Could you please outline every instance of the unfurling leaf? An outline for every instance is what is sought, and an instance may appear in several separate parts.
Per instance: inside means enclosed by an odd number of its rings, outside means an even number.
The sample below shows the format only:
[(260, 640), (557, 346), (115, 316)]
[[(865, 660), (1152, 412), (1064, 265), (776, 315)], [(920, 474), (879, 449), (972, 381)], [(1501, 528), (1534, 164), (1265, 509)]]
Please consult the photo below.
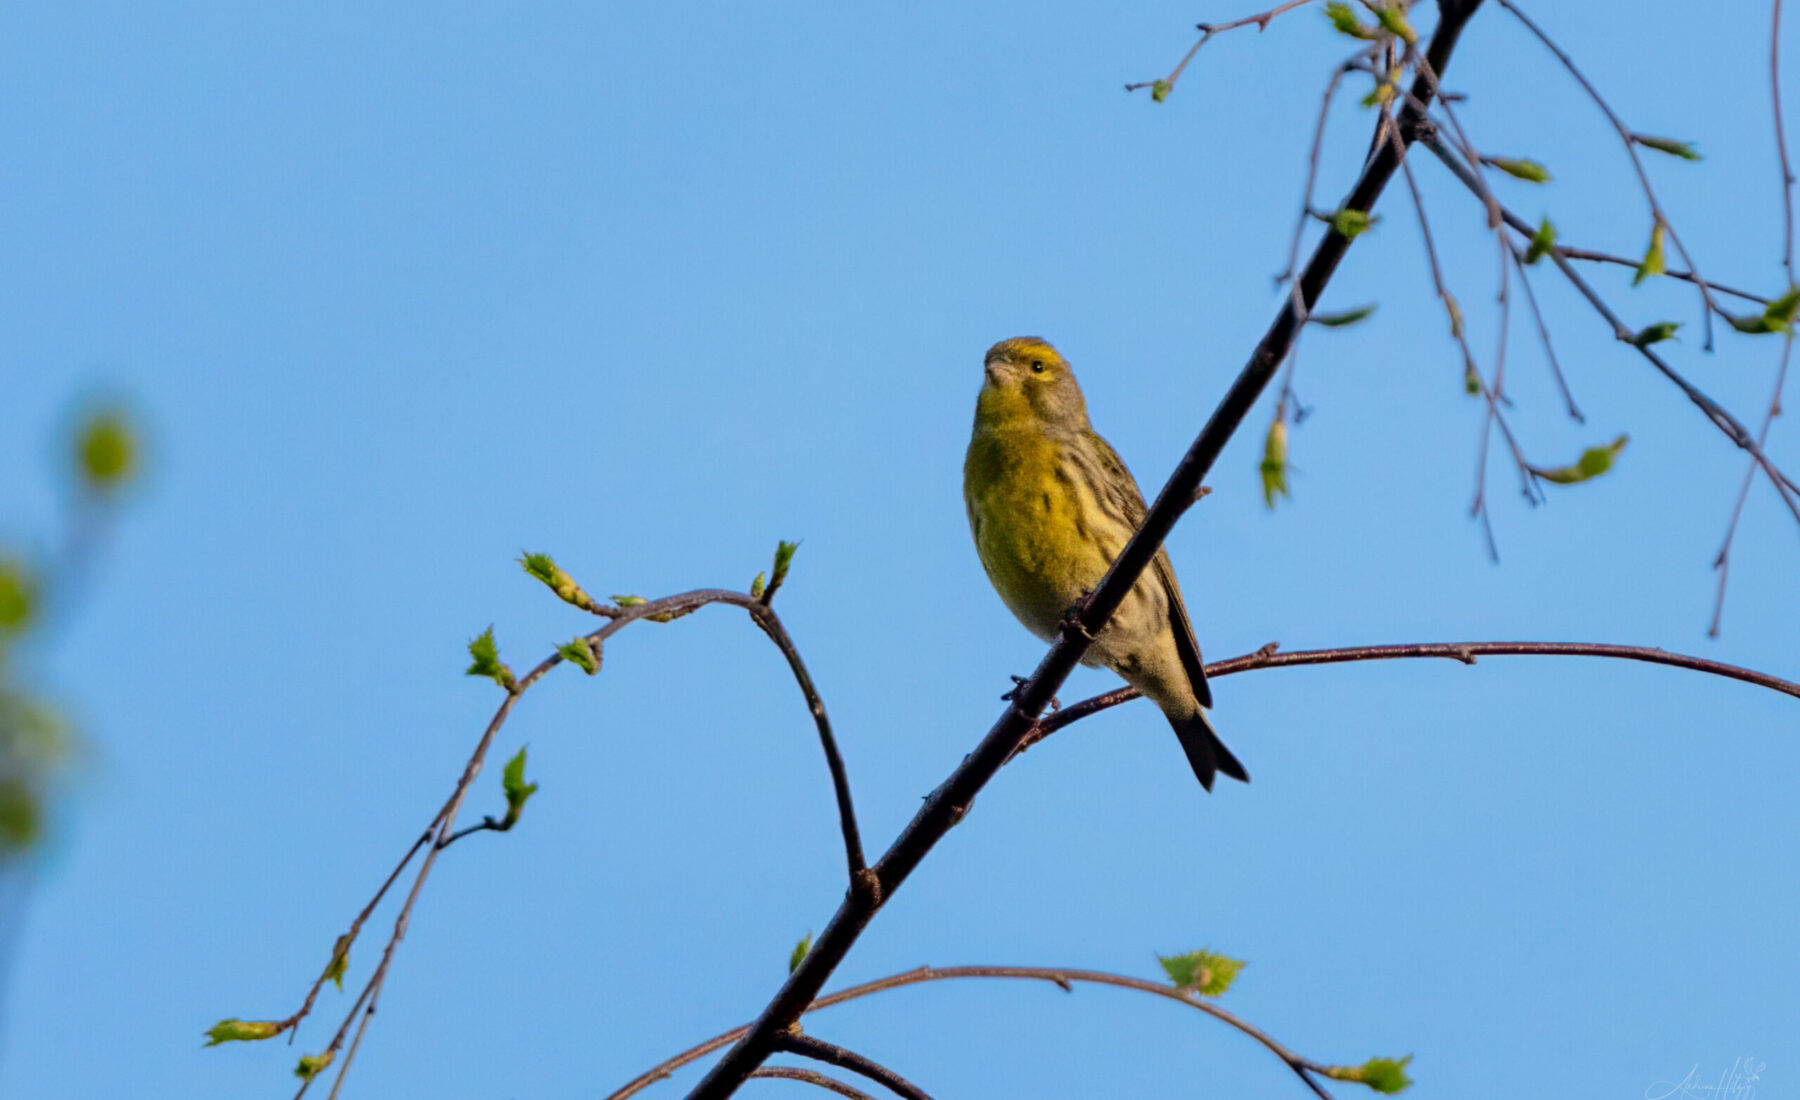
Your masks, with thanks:
[(784, 582), (800, 542), (780, 541), (775, 552), (772, 568), (767, 586), (759, 597), (765, 604), (769, 603)]
[(1172, 84), (1166, 79), (1158, 79), (1151, 85), (1151, 97), (1154, 103), (1162, 103), (1166, 100), (1172, 89)]
[(1245, 962), (1204, 950), (1171, 957), (1157, 956), (1169, 978), (1178, 989), (1196, 992), (1209, 997), (1219, 996), (1226, 992), (1244, 966)]
[(1327, 327), (1345, 327), (1361, 322), (1373, 314), (1377, 308), (1376, 303), (1336, 313), (1322, 314), (1315, 313), (1308, 317), (1308, 322)]
[(1677, 330), (1681, 327), (1681, 323), (1664, 321), (1651, 324), (1638, 332), (1633, 338), (1632, 342), (1636, 347), (1641, 348), (1673, 338)]
[(228, 1018), (220, 1021), (205, 1033), (208, 1040), (205, 1045), (210, 1046), (232, 1041), (256, 1041), (271, 1038), (281, 1032), (280, 1023), (272, 1021), (246, 1021), (235, 1018)]
[(645, 598), (634, 595), (620, 595), (616, 594), (611, 597), (613, 602), (619, 607), (626, 608), (641, 605), (648, 602)]
[(1472, 361), (1465, 360), (1465, 372), (1463, 382), (1466, 393), (1470, 395), (1480, 395), (1484, 388), (1482, 380)]
[(1397, 37), (1410, 46), (1416, 44), (1418, 36), (1406, 18), (1406, 4), (1401, 0), (1386, 0), (1374, 11), (1383, 29)]
[(136, 461), (137, 446), (134, 434), (123, 413), (114, 410), (94, 414), (80, 428), (76, 441), (78, 470), (86, 486), (95, 491), (110, 491), (123, 485), (133, 474)]
[(526, 759), (526, 749), (522, 747), (503, 767), (502, 778), (503, 791), (507, 804), (507, 812), (500, 827), (507, 830), (517, 821), (525, 804), (539, 789), (539, 783), (526, 783), (523, 778)]
[(754, 579), (750, 587), (750, 594), (753, 599), (759, 599), (764, 595), (766, 580), (766, 576), (764, 572), (759, 572)]
[(1393, 100), (1398, 94), (1400, 80), (1403, 74), (1402, 68), (1397, 65), (1388, 70), (1386, 76), (1378, 79), (1376, 85), (1361, 101), (1361, 105), (1367, 109), (1385, 105)]
[(1379, 36), (1374, 28), (1361, 24), (1350, 4), (1336, 1), (1326, 4), (1325, 13), (1337, 31), (1346, 35), (1363, 40), (1372, 40)]
[(331, 1064), (335, 1056), (335, 1050), (329, 1050), (319, 1055), (305, 1055), (301, 1057), (295, 1070), (295, 1075), (306, 1081), (310, 1081)]
[(1359, 1066), (1333, 1066), (1326, 1069), (1326, 1076), (1334, 1080), (1363, 1084), (1375, 1091), (1385, 1094), (1396, 1094), (1414, 1084), (1405, 1071), (1413, 1057), (1409, 1055), (1399, 1059), (1373, 1058)]
[(1375, 220), (1366, 212), (1350, 208), (1341, 208), (1333, 213), (1329, 220), (1333, 229), (1347, 239), (1352, 240), (1372, 226)]
[(1649, 246), (1643, 259), (1637, 269), (1633, 281), (1634, 287), (1648, 277), (1663, 274), (1665, 270), (1665, 226), (1659, 218), (1654, 225)]
[(502, 687), (511, 690), (514, 685), (513, 675), (509, 667), (499, 660), (492, 625), (467, 645), (472, 662), (466, 671), (467, 675), (491, 678)]
[(348, 933), (341, 936), (335, 941), (332, 955), (324, 972), (321, 980), (333, 981), (340, 992), (343, 988), (343, 979), (347, 970), (348, 956), (353, 937)]
[(525, 571), (546, 585), (567, 603), (592, 612), (596, 607), (595, 601), (564, 571), (560, 568), (549, 554), (525, 552), (519, 560)]
[(31, 623), (37, 598), (38, 582), (23, 561), (16, 559), (0, 560), (0, 638), (22, 631)]
[(598, 673), (601, 659), (585, 637), (578, 637), (560, 646), (558, 652), (564, 659), (577, 666), (590, 676)]
[(1547, 217), (1542, 220), (1538, 230), (1534, 233), (1526, 252), (1524, 262), (1528, 264), (1534, 264), (1540, 259), (1551, 252), (1556, 243), (1556, 230)]
[(813, 934), (809, 931), (798, 941), (790, 955), (789, 966), (790, 974), (796, 971), (811, 949)]
[(1271, 425), (1265, 443), (1265, 453), (1260, 466), (1261, 477), (1266, 506), (1272, 511), (1276, 495), (1290, 496), (1286, 477), (1288, 448), (1287, 427), (1283, 420), (1278, 416)]
[(1697, 161), (1703, 159), (1694, 147), (1693, 143), (1672, 139), (1640, 134), (1632, 134), (1632, 140), (1649, 148), (1690, 161)]
[(1532, 183), (1548, 183), (1551, 177), (1547, 168), (1534, 160), (1494, 157), (1483, 158), (1487, 163), (1511, 176)]
[(1611, 469), (1618, 455), (1628, 443), (1628, 436), (1622, 434), (1609, 445), (1591, 448), (1585, 451), (1574, 465), (1556, 469), (1536, 471), (1539, 477), (1556, 484), (1566, 485), (1579, 483), (1604, 474)]

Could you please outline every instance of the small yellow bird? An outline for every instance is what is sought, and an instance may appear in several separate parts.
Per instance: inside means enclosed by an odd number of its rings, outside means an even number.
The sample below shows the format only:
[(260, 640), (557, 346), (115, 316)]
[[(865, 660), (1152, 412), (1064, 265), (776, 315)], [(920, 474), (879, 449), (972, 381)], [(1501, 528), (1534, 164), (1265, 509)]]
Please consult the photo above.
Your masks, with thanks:
[[(993, 586), (1021, 623), (1041, 640), (1053, 641), (1069, 611), (1097, 586), (1147, 512), (1140, 489), (1117, 453), (1090, 425), (1082, 393), (1067, 362), (1042, 338), (1024, 337), (1001, 341), (988, 351), (964, 473), (965, 504), (979, 557)], [(1162, 548), (1084, 657), (1084, 664), (1109, 667), (1160, 707), (1174, 729), (1198, 780), (1210, 792), (1216, 771), (1248, 783), (1245, 767), (1218, 739), (1202, 708), (1212, 704), (1199, 650), (1168, 555)]]

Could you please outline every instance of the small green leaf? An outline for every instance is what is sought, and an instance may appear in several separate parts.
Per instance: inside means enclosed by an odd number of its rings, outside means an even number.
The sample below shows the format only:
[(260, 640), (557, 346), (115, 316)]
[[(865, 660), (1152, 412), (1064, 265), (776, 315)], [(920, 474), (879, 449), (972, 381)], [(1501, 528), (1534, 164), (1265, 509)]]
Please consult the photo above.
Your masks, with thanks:
[(1383, 29), (1404, 41), (1409, 46), (1417, 44), (1418, 35), (1406, 19), (1406, 6), (1403, 0), (1386, 0), (1375, 12)]
[(622, 608), (627, 608), (644, 604), (649, 601), (642, 597), (633, 595), (618, 595), (616, 594), (611, 597), (613, 602), (618, 606)]
[(1345, 327), (1361, 322), (1373, 314), (1377, 308), (1376, 303), (1336, 313), (1322, 314), (1315, 313), (1308, 317), (1308, 322), (1327, 327)]
[(539, 790), (539, 784), (524, 782), (524, 771), (526, 760), (526, 749), (522, 747), (503, 767), (502, 778), (503, 790), (508, 807), (502, 828), (509, 828), (517, 821), (525, 803)]
[(232, 1041), (256, 1041), (270, 1038), (280, 1033), (280, 1024), (273, 1021), (246, 1021), (235, 1018), (228, 1018), (220, 1021), (205, 1033), (209, 1041), (204, 1045), (211, 1046)]
[(1637, 269), (1633, 279), (1633, 286), (1638, 285), (1646, 278), (1665, 273), (1665, 226), (1659, 218), (1654, 225), (1649, 246), (1643, 259)]
[(502, 687), (511, 690), (514, 685), (513, 675), (509, 667), (499, 660), (492, 625), (467, 645), (472, 662), (466, 671), (467, 675), (491, 678)]
[(38, 583), (23, 561), (16, 559), (0, 560), (0, 637), (20, 632), (30, 625), (37, 600)]
[(1550, 181), (1551, 176), (1547, 168), (1534, 160), (1494, 157), (1485, 157), (1485, 162), (1511, 176), (1532, 183), (1545, 183)]
[(1204, 950), (1171, 957), (1157, 956), (1169, 978), (1178, 989), (1197, 992), (1204, 996), (1215, 997), (1223, 994), (1230, 986), (1244, 966), (1245, 962)]
[(1384, 106), (1393, 100), (1398, 93), (1402, 69), (1397, 65), (1388, 70), (1386, 76), (1378, 79), (1374, 87), (1361, 101), (1361, 105), (1365, 108)]
[(343, 988), (343, 979), (347, 971), (348, 955), (353, 938), (349, 933), (341, 936), (335, 941), (332, 956), (323, 974), (322, 980), (333, 981), (340, 992)]
[(80, 428), (76, 441), (78, 468), (86, 487), (98, 491), (110, 491), (124, 484), (134, 473), (137, 447), (134, 435), (123, 413), (114, 410), (95, 413)]
[(1697, 161), (1703, 159), (1691, 142), (1640, 134), (1633, 134), (1632, 139), (1639, 144), (1666, 154), (1692, 161)]
[(1325, 13), (1337, 31), (1346, 35), (1363, 40), (1372, 40), (1379, 36), (1374, 28), (1361, 24), (1350, 4), (1336, 1), (1326, 4)]
[(1726, 314), (1727, 318), (1735, 330), (1747, 334), (1769, 334), (1781, 331), (1772, 324), (1766, 314), (1758, 314), (1740, 315)]
[(1526, 252), (1524, 260), (1525, 264), (1534, 264), (1540, 259), (1551, 252), (1556, 242), (1556, 230), (1547, 217), (1542, 220), (1538, 230), (1534, 233)]
[(1539, 477), (1556, 484), (1568, 485), (1583, 482), (1604, 474), (1612, 468), (1617, 457), (1627, 444), (1628, 436), (1622, 433), (1611, 444), (1587, 449), (1574, 465), (1550, 470), (1537, 471)]
[(557, 651), (564, 659), (580, 668), (590, 676), (598, 673), (600, 666), (600, 658), (585, 638), (578, 637), (560, 646)]
[(1377, 1092), (1385, 1094), (1397, 1094), (1414, 1084), (1405, 1071), (1413, 1057), (1409, 1055), (1399, 1059), (1373, 1058), (1359, 1066), (1329, 1066), (1325, 1071), (1326, 1076), (1335, 1080), (1362, 1084)]
[(1480, 395), (1484, 389), (1482, 380), (1472, 361), (1465, 360), (1465, 372), (1463, 381), (1466, 394), (1473, 395)]
[(1333, 213), (1329, 220), (1333, 229), (1347, 239), (1351, 240), (1369, 229), (1378, 219), (1373, 218), (1366, 212), (1349, 208), (1341, 208)]
[(1800, 311), (1800, 287), (1790, 287), (1788, 291), (1772, 302), (1765, 308), (1764, 317), (1773, 331), (1788, 332)]
[(1260, 466), (1261, 481), (1267, 508), (1274, 509), (1276, 495), (1290, 496), (1287, 478), (1288, 441), (1286, 423), (1279, 417), (1272, 423), (1265, 441), (1265, 453)]
[(759, 572), (753, 580), (750, 589), (750, 594), (753, 599), (760, 599), (763, 595), (765, 589), (766, 579), (765, 573)]
[[(21, 849), (30, 845), (39, 835), (42, 819), (42, 807), (39, 795), (23, 775), (0, 776), (0, 854), (4, 854), (6, 848)], [(13, 732), (0, 727), (0, 732), (9, 733)]]
[(1167, 79), (1158, 79), (1151, 85), (1151, 97), (1154, 103), (1162, 103), (1166, 100), (1172, 89), (1172, 85)]
[(1656, 343), (1672, 339), (1683, 323), (1663, 321), (1651, 324), (1638, 332), (1633, 338), (1632, 343), (1640, 349)]
[(305, 1055), (301, 1057), (295, 1070), (295, 1075), (306, 1081), (310, 1081), (331, 1064), (335, 1056), (335, 1051), (328, 1050), (321, 1055)]
[(789, 963), (790, 974), (796, 971), (811, 949), (813, 935), (810, 931), (799, 940), (791, 953)]

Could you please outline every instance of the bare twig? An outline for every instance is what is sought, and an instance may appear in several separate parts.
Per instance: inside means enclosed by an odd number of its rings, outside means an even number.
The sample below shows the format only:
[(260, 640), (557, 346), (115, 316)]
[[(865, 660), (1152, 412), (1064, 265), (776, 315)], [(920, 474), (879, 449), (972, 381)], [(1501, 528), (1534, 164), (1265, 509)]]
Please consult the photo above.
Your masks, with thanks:
[(1577, 406), (1554, 351), (1548, 329), (1537, 302), (1523, 258), (1523, 252), (1515, 243), (1509, 243), (1509, 250), (1548, 361), (1553, 375), (1571, 418), (1578, 423), (1585, 424), (1585, 418)]
[[(1784, 244), (1783, 263), (1790, 287), (1794, 285), (1794, 215), (1792, 190), (1795, 179), (1790, 163), (1784, 129), (1780, 89), (1780, 62), (1779, 41), (1782, 0), (1773, 0), (1770, 55), (1770, 81), (1775, 141), (1779, 156), (1784, 217)], [(1757, 466), (1753, 459), (1747, 467), (1734, 503), (1725, 536), (1714, 564), (1719, 576), (1713, 613), (1708, 632), (1710, 637), (1718, 638), (1729, 575), (1730, 552)], [(1773, 391), (1757, 436), (1758, 447), (1765, 447), (1774, 419), (1781, 414), (1781, 401), (1795, 337), (1791, 323), (1783, 334), (1783, 344)]]
[[(1567, 259), (1610, 264), (1634, 269), (1640, 266), (1641, 260), (1595, 250), (1563, 245), (1559, 243), (1557, 247)], [(1712, 291), (1766, 307), (1770, 301), (1767, 297), (1714, 282), (1707, 282), (1708, 286)], [(1697, 284), (1697, 280), (1692, 272), (1684, 270), (1664, 270), (1662, 276)]]
[(893, 1071), (858, 1053), (798, 1032), (789, 1032), (778, 1038), (775, 1045), (776, 1049), (810, 1058), (851, 1071), (876, 1082), (906, 1100), (931, 1100), (929, 1095)]
[[(1211, 466), (1273, 378), (1304, 319), (1349, 248), (1350, 240), (1334, 228), (1321, 239), (1300, 279), (1299, 294), (1286, 300), (1242, 371), (1169, 478), (1137, 530), (1095, 590), (1069, 618), (1059, 638), (983, 739), (926, 800), (916, 815), (872, 869), (878, 889), (871, 894), (854, 892), (842, 903), (809, 952), (740, 1041), (718, 1061), (690, 1095), (693, 1100), (719, 1100), (732, 1094), (767, 1056), (772, 1044), (813, 1000), (883, 904), (935, 846), (965, 816), (975, 795), (989, 782), (1033, 729), (1037, 718), (1152, 560)], [(1342, 208), (1367, 214), (1400, 165), (1400, 154), (1426, 119), (1410, 106), (1400, 116), (1400, 151), (1384, 143), (1368, 160)], [(1464, 27), (1481, 0), (1440, 0), (1440, 17), (1428, 51), (1434, 71), (1442, 72)], [(1421, 98), (1430, 94), (1421, 81), (1414, 90)]]
[(764, 1066), (750, 1073), (751, 1078), (769, 1078), (795, 1080), (814, 1085), (853, 1100), (874, 1100), (871, 1096), (843, 1082), (816, 1071), (796, 1067), (776, 1066)]
[(1267, 11), (1221, 24), (1199, 24), (1196, 29), (1202, 32), (1201, 38), (1194, 44), (1168, 76), (1160, 80), (1127, 84), (1124, 89), (1129, 92), (1144, 88), (1161, 86), (1163, 96), (1172, 89), (1191, 60), (1212, 37), (1223, 32), (1254, 24), (1261, 32), (1272, 19), (1311, 0), (1289, 0)]
[[(984, 979), (1007, 979), (1049, 982), (1070, 993), (1076, 983), (1098, 985), (1151, 994), (1202, 1012), (1250, 1037), (1281, 1059), (1315, 1094), (1328, 1100), (1330, 1096), (1312, 1075), (1325, 1073), (1327, 1065), (1297, 1054), (1269, 1034), (1209, 1000), (1203, 999), (1164, 983), (1114, 973), (1066, 968), (1003, 966), (923, 966), (824, 995), (804, 1010), (808, 1013), (870, 995), (917, 984), (949, 980)], [(605, 1100), (625, 1100), (683, 1067), (743, 1037), (750, 1029), (746, 1026), (731, 1030), (664, 1061), (609, 1095)]]

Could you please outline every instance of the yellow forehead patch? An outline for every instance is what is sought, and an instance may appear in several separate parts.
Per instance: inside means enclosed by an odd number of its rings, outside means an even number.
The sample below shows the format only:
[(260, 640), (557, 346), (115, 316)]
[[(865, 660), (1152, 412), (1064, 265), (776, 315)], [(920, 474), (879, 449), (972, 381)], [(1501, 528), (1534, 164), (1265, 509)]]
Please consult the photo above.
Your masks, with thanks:
[(1059, 365), (1064, 365), (1061, 357), (1048, 342), (1038, 337), (1016, 337), (999, 342), (989, 349), (983, 361), (1015, 361), (1037, 356)]

